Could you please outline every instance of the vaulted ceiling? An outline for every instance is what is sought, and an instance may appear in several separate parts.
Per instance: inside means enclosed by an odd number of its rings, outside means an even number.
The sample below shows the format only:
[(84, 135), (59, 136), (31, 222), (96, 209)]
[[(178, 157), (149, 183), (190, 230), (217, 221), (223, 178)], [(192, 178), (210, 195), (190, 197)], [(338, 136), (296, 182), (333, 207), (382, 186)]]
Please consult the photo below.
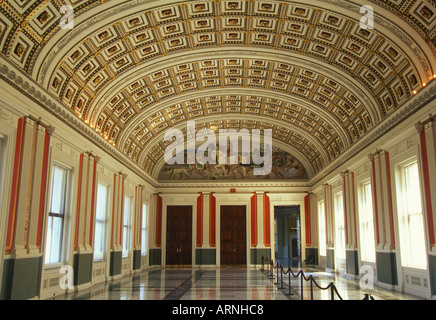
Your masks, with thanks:
[[(434, 1), (415, 0), (399, 1), (260, 1), (256, 0), (206, 1), (79, 1), (38, 1), (10, 0), (0, 2), (0, 43), (2, 56), (15, 64), (53, 95), (87, 125), (105, 138), (106, 142), (123, 153), (148, 174), (156, 178), (167, 142), (163, 139), (166, 129), (173, 127), (184, 130), (187, 120), (195, 120), (198, 128), (272, 129), (274, 144), (296, 156), (305, 166), (310, 177), (314, 176), (357, 142), (436, 76), (436, 6)], [(374, 29), (361, 29), (359, 8), (368, 3), (374, 8)], [(74, 28), (62, 29), (60, 7), (66, 3), (74, 8)]]

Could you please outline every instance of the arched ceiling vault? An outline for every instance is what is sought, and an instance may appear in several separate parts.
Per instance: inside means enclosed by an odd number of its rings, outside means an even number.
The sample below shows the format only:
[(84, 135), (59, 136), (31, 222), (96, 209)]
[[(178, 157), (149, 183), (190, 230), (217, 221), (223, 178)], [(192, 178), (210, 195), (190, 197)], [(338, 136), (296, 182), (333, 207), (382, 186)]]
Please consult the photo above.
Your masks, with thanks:
[[(183, 128), (188, 120), (195, 120), (199, 128), (272, 128), (275, 143), (295, 154), (307, 167), (310, 178), (315, 175), (402, 105), (436, 75), (436, 7), (432, 1), (417, 0), (399, 1), (263, 1), (259, 0), (161, 1), (66, 1), (74, 10), (74, 29), (64, 30), (59, 27), (61, 1), (12, 1), (0, 1), (0, 42), (2, 55), (20, 67), (81, 119), (132, 160), (149, 175), (156, 176), (157, 166), (161, 166), (164, 148), (168, 144), (163, 141), (164, 131), (172, 127)], [(374, 7), (374, 29), (361, 29), (359, 7), (369, 3)]]

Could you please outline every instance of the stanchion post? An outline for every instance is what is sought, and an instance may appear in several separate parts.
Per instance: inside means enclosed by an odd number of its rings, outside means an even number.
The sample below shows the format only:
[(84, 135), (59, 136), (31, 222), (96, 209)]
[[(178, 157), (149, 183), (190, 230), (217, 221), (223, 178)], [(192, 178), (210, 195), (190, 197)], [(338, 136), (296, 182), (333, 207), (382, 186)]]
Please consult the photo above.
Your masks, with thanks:
[(273, 269), (274, 271), (273, 262), (271, 259), (270, 264), (270, 273), (269, 277), (270, 279), (274, 279), (274, 273)]
[(309, 276), (310, 286), (311, 299), (312, 301), (314, 297), (313, 296), (313, 279), (312, 275)]
[(334, 286), (332, 282), (331, 284), (331, 288), (330, 286), (331, 290), (331, 300), (334, 300)]
[(301, 279), (300, 277), (301, 291), (301, 300), (304, 300), (303, 295), (303, 281), (304, 283), (303, 273), (300, 274)]
[(277, 261), (275, 265), (276, 269), (276, 274), (277, 282), (273, 284), (277, 284), (278, 286), (279, 282), (279, 278), (278, 273), (279, 264)]
[(291, 296), (292, 295), (293, 295), (291, 291), (291, 272), (290, 268), (288, 268), (289, 280), (289, 291), (287, 295)]

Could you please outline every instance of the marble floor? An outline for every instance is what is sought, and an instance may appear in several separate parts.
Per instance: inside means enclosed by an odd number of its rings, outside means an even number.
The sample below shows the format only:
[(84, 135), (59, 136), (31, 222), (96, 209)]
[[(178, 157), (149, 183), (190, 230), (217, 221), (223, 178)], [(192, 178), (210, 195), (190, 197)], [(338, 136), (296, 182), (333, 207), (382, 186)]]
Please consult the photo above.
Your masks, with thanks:
[[(57, 299), (70, 300), (201, 300), (301, 300), (301, 285), (300, 278), (291, 278), (291, 286), (289, 290), (289, 275), (283, 275), (283, 287), (280, 275), (277, 282), (277, 277), (272, 278), (270, 274), (257, 268), (233, 267), (201, 268), (181, 268), (150, 269), (115, 281), (95, 285), (88, 289), (62, 296), (58, 296)], [(375, 287), (374, 289), (362, 290), (358, 280), (350, 280), (338, 275), (312, 269), (305, 269), (306, 278), (312, 275), (320, 287), (326, 287), (330, 282), (334, 283), (340, 296), (344, 300), (362, 300), (365, 293), (369, 293), (376, 300), (419, 300), (420, 298), (410, 295), (391, 291)], [(331, 300), (331, 290), (320, 290), (314, 285), (314, 300)], [(311, 297), (309, 282), (304, 281), (303, 288), (303, 299), (308, 301)], [(339, 300), (339, 296), (335, 294), (335, 300)]]

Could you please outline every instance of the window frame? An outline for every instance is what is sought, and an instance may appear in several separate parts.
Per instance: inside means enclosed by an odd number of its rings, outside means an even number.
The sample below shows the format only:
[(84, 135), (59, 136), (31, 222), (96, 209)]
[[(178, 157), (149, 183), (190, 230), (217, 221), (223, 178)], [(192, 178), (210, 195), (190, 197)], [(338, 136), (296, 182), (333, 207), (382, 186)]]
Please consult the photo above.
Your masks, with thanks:
[[(99, 181), (97, 185), (97, 197), (95, 221), (94, 230), (94, 259), (93, 257), (94, 262), (105, 261), (107, 253), (107, 241), (109, 221), (110, 202), (111, 200), (110, 196), (111, 194), (110, 189), (110, 185), (101, 181)], [(104, 219), (100, 220), (98, 214), (99, 210), (98, 209), (99, 201), (98, 192), (98, 188), (100, 185), (106, 187), (106, 197), (105, 212)], [(101, 236), (102, 246), (103, 250), (100, 257), (96, 258), (95, 252), (96, 253), (97, 229), (97, 225), (98, 223), (102, 225), (103, 232)]]
[[(371, 180), (368, 178), (359, 183), (358, 192), (358, 201), (359, 223), (359, 232), (360, 248), (361, 260), (366, 262), (375, 263), (376, 261), (375, 225), (374, 211), (373, 194), (373, 188)], [(367, 192), (365, 188), (367, 185), (369, 188), (369, 197), (367, 197)], [(368, 248), (368, 241), (372, 242), (371, 248)], [(370, 199), (370, 204), (367, 203), (366, 199)]]
[[(423, 184), (422, 179), (422, 171), (419, 159), (416, 155), (399, 162), (395, 166), (396, 197), (399, 244), (400, 248), (400, 263), (401, 267), (423, 270), (428, 269), (428, 246), (427, 233), (425, 219), (424, 195), (421, 193)], [(419, 185), (420, 205), (421, 209), (420, 213), (414, 214), (420, 216), (422, 224), (422, 230), (416, 234), (421, 234), (423, 238), (422, 243), (423, 253), (421, 258), (425, 262), (421, 265), (412, 264), (417, 260), (415, 255), (419, 252), (416, 247), (412, 248), (410, 237), (411, 229), (410, 231), (409, 218), (410, 214), (407, 213), (407, 197), (406, 192), (404, 168), (415, 164), (417, 168), (417, 181)], [(416, 240), (416, 236), (412, 237)]]
[[(68, 237), (67, 223), (71, 210), (70, 206), (71, 202), (71, 191), (72, 173), (72, 169), (68, 166), (56, 161), (53, 161), (51, 166), (50, 175), (50, 187), (49, 191), (50, 193), (48, 198), (47, 219), (45, 232), (44, 255), (44, 265), (47, 267), (55, 267), (60, 265), (64, 263), (68, 253), (68, 246), (67, 235)], [(60, 247), (59, 260), (55, 262), (56, 261), (47, 261), (48, 237), (49, 227), (49, 223), (50, 217), (53, 217), (62, 219), (62, 228), (60, 237)], [(65, 174), (64, 188), (63, 193), (63, 214), (51, 212), (52, 206), (53, 181), (54, 177), (54, 170), (56, 167), (64, 170)]]
[[(318, 216), (318, 228), (319, 240), (318, 238), (319, 246), (319, 255), (321, 256), (325, 256), (327, 255), (326, 234), (326, 229), (325, 210), (325, 199), (320, 199), (317, 204)], [(321, 206), (322, 204), (322, 209), (320, 208)]]

